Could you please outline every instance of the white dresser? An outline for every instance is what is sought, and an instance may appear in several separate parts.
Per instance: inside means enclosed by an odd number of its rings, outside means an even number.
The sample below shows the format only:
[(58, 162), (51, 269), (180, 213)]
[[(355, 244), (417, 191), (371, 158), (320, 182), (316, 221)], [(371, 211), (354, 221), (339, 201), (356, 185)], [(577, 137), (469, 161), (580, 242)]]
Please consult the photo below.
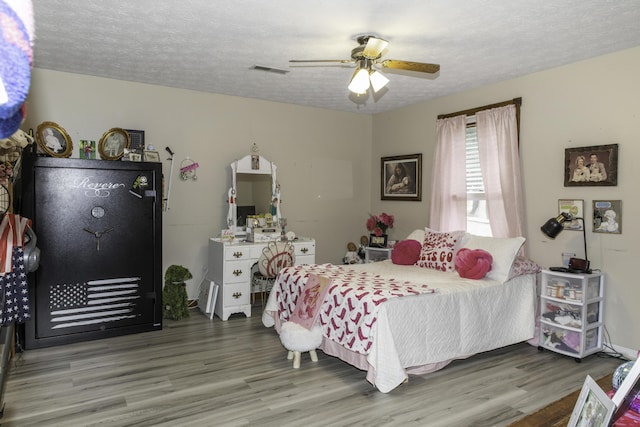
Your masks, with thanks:
[[(219, 286), (214, 312), (224, 321), (228, 320), (229, 316), (234, 313), (244, 313), (247, 317), (251, 317), (251, 268), (258, 261), (263, 249), (269, 242), (258, 242), (254, 243), (244, 242), (224, 242), (218, 238), (209, 238), (208, 274), (206, 278)], [(296, 265), (315, 263), (315, 240), (308, 238), (298, 238), (293, 243), (295, 249)]]

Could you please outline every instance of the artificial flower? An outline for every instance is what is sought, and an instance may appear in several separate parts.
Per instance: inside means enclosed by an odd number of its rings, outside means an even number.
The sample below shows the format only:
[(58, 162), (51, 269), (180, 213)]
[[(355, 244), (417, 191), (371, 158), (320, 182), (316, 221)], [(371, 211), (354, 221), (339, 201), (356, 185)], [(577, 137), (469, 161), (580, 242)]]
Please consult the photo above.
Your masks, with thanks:
[(394, 216), (383, 212), (382, 214), (378, 215), (370, 215), (366, 222), (366, 226), (368, 231), (377, 236), (381, 236), (386, 234), (388, 228), (393, 228), (394, 222)]

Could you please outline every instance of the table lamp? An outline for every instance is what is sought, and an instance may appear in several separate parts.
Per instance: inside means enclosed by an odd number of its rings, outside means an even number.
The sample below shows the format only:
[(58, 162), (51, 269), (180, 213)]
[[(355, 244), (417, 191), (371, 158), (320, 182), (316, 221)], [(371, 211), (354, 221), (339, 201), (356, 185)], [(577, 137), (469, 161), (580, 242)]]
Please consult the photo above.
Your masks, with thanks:
[(550, 218), (545, 224), (541, 226), (541, 231), (550, 238), (553, 239), (564, 229), (563, 223), (568, 221), (577, 220), (581, 220), (583, 225), (582, 229), (583, 235), (585, 259), (573, 258), (570, 259), (568, 268), (560, 267), (551, 267), (550, 270), (555, 271), (560, 271), (574, 273), (591, 273), (590, 265), (587, 254), (586, 229), (584, 218), (580, 217), (576, 217), (566, 212), (561, 212), (561, 214), (554, 218)]

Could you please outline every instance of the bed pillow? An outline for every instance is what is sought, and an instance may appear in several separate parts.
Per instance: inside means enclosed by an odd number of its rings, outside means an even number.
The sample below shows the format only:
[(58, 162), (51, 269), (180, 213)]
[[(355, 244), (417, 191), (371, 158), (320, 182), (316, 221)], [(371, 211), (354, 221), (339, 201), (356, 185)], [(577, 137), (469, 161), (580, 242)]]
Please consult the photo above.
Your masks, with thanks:
[(535, 274), (541, 271), (542, 267), (538, 264), (530, 259), (523, 256), (517, 256), (514, 262), (509, 275), (509, 279), (522, 275), (529, 274)]
[(491, 270), (493, 262), (493, 258), (489, 252), (481, 249), (475, 249), (461, 248), (457, 253), (455, 257), (455, 266), (460, 277), (477, 280), (483, 278)]
[(505, 238), (490, 237), (484, 236), (470, 235), (463, 246), (470, 249), (482, 249), (490, 253), (493, 258), (492, 270), (487, 273), (487, 277), (502, 283), (508, 280), (514, 260), (519, 250), (525, 241), (525, 237)]
[(393, 248), (391, 255), (392, 263), (400, 265), (414, 265), (418, 260), (422, 247), (421, 243), (416, 240), (408, 239), (396, 243)]
[(455, 256), (458, 250), (462, 245), (466, 232), (464, 231), (440, 232), (425, 228), (425, 236), (420, 255), (416, 264), (417, 266), (447, 272), (451, 272), (455, 271)]
[(425, 230), (423, 229), (416, 229), (407, 236), (406, 240), (415, 240), (419, 242), (422, 245), (424, 241), (425, 234)]

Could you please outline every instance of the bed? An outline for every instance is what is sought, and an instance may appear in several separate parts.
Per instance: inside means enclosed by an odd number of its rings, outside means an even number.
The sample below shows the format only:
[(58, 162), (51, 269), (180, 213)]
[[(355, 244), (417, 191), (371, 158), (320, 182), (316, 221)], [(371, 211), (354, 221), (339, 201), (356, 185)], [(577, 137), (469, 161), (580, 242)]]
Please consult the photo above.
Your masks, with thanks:
[[(262, 319), (264, 326), (280, 329), (280, 325), (292, 318), (310, 277), (325, 277), (331, 279), (322, 296), (316, 303), (315, 320), (321, 324), (324, 336), (320, 349), (366, 372), (366, 379), (383, 393), (388, 393), (408, 380), (408, 374), (424, 374), (441, 369), (454, 360), (534, 338), (535, 321), (537, 264), (516, 255), (524, 240), (480, 238), (463, 233), (454, 238), (449, 234), (448, 239), (437, 236), (435, 248), (441, 259), (443, 251), (449, 252), (450, 262), (433, 264), (424, 262), (407, 265), (391, 260), (368, 264), (346, 265), (321, 264), (296, 266), (283, 270), (277, 278), (266, 304)], [(455, 255), (462, 247), (485, 250), (493, 255), (492, 269), (482, 279), (462, 278), (453, 264)], [(435, 249), (426, 243), (437, 232), (428, 229), (417, 237), (413, 233), (406, 239), (421, 241), (420, 259), (435, 259), (428, 251)]]

